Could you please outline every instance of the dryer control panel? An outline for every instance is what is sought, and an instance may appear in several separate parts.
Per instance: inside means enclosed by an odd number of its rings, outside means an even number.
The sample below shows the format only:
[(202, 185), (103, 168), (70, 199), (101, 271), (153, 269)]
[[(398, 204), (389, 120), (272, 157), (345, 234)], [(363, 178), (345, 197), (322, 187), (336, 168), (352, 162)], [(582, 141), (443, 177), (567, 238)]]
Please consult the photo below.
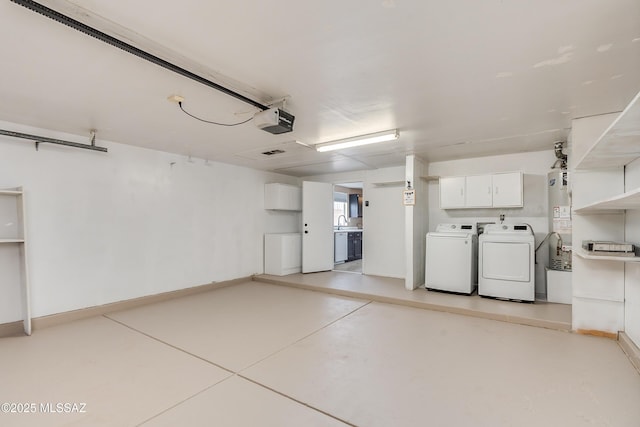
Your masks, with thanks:
[(504, 224), (487, 224), (484, 229), (484, 234), (503, 234), (507, 233), (509, 234), (514, 233), (518, 233), (533, 234), (531, 227), (527, 224)]

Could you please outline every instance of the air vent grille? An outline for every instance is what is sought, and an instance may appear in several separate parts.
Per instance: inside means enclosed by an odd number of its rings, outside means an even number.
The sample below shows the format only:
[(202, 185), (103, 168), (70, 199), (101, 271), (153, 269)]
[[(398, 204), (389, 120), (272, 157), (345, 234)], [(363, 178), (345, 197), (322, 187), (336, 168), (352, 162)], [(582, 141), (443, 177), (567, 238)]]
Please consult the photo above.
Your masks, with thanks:
[(275, 150), (265, 151), (267, 152), (262, 152), (263, 155), (270, 156), (285, 153), (285, 151), (280, 149), (273, 149)]

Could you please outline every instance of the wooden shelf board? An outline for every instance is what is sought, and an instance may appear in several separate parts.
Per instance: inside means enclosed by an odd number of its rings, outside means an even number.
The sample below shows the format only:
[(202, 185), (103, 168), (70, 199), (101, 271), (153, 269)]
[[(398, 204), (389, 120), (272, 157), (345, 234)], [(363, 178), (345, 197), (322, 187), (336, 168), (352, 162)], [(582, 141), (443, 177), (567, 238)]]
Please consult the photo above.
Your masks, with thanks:
[(573, 251), (574, 254), (581, 258), (589, 260), (614, 261), (623, 262), (640, 262), (640, 257), (636, 256), (632, 257), (618, 256), (593, 255), (589, 253), (582, 248), (574, 248)]
[(624, 110), (604, 132), (594, 144), (576, 164), (575, 169), (598, 169), (625, 165), (640, 157), (640, 150), (638, 150), (638, 145), (640, 141), (640, 91)]

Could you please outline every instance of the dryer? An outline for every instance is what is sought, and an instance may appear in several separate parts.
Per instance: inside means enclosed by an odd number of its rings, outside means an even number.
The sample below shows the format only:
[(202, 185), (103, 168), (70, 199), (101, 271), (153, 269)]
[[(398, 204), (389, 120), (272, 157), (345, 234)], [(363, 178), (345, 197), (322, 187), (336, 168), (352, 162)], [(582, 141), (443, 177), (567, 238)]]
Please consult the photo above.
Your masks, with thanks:
[(439, 224), (435, 232), (431, 232), (426, 235), (425, 283), (427, 289), (467, 294), (471, 294), (475, 290), (477, 282), (477, 229), (476, 224)]
[(533, 231), (528, 224), (488, 224), (479, 239), (478, 294), (484, 296), (534, 302), (535, 299), (535, 269), (534, 264), (535, 242)]

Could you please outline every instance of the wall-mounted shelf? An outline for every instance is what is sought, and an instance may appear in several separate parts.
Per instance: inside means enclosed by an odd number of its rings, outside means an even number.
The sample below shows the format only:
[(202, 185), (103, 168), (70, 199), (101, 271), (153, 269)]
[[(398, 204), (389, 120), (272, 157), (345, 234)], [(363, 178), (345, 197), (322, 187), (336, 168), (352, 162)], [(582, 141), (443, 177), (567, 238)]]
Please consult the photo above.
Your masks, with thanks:
[(598, 169), (625, 165), (640, 157), (640, 151), (638, 148), (638, 140), (640, 137), (640, 94), (639, 92), (625, 109), (603, 133), (576, 164), (574, 169)]
[(403, 187), (406, 185), (406, 181), (389, 181), (385, 182), (378, 182), (372, 183), (373, 186), (378, 187)]
[[(14, 235), (0, 237), (0, 244), (18, 245), (20, 265), (18, 267), (20, 279), (20, 287), (23, 323), (25, 334), (31, 335), (31, 318), (30, 297), (27, 262), (26, 234), (24, 204), (24, 200), (22, 188), (16, 188), (14, 189), (0, 189), (0, 197), (7, 197), (14, 198), (15, 203), (12, 203), (15, 209), (5, 209), (0, 216), (0, 222), (5, 223), (11, 223), (15, 222), (16, 226), (10, 233)], [(18, 284), (13, 284), (11, 280), (7, 281), (2, 275), (3, 271), (0, 271), (0, 285), (13, 286), (18, 286)], [(9, 215), (6, 218), (2, 215)]]
[(594, 255), (589, 253), (581, 248), (574, 248), (572, 253), (583, 259), (592, 260), (606, 261), (629, 262), (640, 262), (640, 257), (636, 256), (631, 257), (629, 256), (621, 256), (599, 255)]
[(617, 213), (629, 209), (640, 209), (640, 188), (635, 190), (631, 191), (603, 200), (575, 209), (573, 213), (582, 215), (597, 214), (604, 214)]

